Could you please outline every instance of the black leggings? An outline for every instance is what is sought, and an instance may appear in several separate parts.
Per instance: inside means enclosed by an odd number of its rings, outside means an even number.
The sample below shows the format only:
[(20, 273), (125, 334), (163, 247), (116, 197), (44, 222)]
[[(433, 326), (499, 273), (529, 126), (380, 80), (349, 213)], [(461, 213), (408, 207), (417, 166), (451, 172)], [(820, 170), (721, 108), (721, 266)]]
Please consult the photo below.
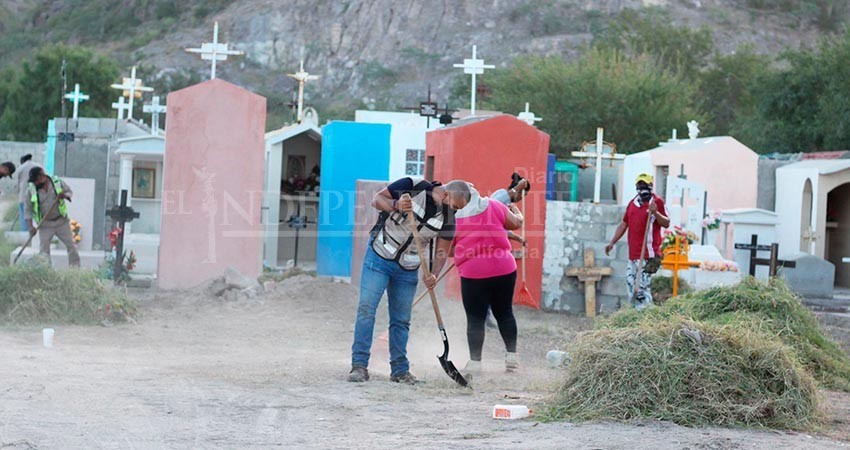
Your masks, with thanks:
[(511, 274), (483, 279), (475, 279), (461, 278), (461, 290), (464, 308), (467, 316), (467, 335), (470, 354), (470, 359), (480, 362), (485, 335), (485, 324), (488, 308), (491, 310), (499, 326), (499, 330), (508, 352), (516, 352), (517, 334), (517, 323), (512, 311), (512, 303), (517, 274), (513, 272)]

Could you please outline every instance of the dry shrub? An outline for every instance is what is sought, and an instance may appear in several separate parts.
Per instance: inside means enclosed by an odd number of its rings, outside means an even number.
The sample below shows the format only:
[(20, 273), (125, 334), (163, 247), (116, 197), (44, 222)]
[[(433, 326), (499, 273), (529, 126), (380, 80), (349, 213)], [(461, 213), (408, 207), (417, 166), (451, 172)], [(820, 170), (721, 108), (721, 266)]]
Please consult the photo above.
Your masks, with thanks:
[(754, 426), (787, 429), (811, 429), (822, 418), (816, 382), (799, 364), (793, 350), (771, 336), (745, 327), (724, 326), (673, 317), (643, 321), (627, 328), (602, 328), (581, 335), (570, 349), (572, 361), (567, 370), (566, 380), (547, 412), (550, 419), (593, 420), (602, 419), (625, 420), (644, 418), (668, 420), (681, 425)]

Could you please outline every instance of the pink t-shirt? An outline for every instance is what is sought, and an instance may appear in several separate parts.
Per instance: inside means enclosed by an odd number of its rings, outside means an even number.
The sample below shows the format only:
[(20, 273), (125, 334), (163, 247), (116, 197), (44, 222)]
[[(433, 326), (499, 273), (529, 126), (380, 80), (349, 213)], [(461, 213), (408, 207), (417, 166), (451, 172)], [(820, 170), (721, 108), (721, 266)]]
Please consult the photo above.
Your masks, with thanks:
[(461, 278), (480, 279), (506, 275), (517, 270), (516, 262), (511, 252), (511, 247), (504, 224), (506, 215), (508, 211), (507, 207), (500, 202), (491, 200), (485, 209), (477, 214), (465, 217), (457, 217), (456, 222), (454, 260)]

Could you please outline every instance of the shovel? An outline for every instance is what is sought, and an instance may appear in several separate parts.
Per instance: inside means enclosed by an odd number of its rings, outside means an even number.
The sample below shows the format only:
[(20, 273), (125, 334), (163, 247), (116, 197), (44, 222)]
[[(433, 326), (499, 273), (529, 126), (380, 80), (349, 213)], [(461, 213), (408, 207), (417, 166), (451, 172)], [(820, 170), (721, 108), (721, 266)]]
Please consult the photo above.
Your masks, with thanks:
[(15, 265), (19, 259), (26, 249), (30, 244), (35, 235), (36, 235), (47, 218), (59, 204), (58, 198), (57, 201), (53, 203), (51, 207), (44, 216), (41, 222), (37, 226), (34, 233), (31, 233), (28, 239), (16, 256), (13, 261), (11, 265)]
[[(455, 264), (451, 263), (448, 268), (444, 270), (442, 274), (436, 279), (438, 284), (453, 268)], [(427, 291), (421, 293), (415, 300), (412, 307), (414, 307), (427, 295)], [(377, 339), (384, 341), (388, 341), (388, 331), (383, 332)]]
[[(436, 296), (433, 289), (428, 289), (434, 311), (444, 347), (443, 354), (438, 357), (439, 362), (448, 376), (461, 386), (468, 387), (468, 383), (460, 373), (453, 363), (448, 360), (449, 346), (447, 336), (439, 308)], [(419, 236), (415, 217), (413, 213), (409, 214), (410, 228), (415, 240), (420, 263), (426, 278), (430, 278), (431, 274), (421, 248)]]

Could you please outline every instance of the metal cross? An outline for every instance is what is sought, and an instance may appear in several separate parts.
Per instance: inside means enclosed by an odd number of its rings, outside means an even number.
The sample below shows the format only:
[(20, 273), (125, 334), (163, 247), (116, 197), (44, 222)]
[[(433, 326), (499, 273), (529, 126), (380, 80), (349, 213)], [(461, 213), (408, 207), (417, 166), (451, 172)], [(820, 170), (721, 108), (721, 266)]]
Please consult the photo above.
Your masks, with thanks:
[(117, 120), (119, 121), (124, 119), (124, 112), (129, 109), (129, 105), (124, 101), (124, 96), (120, 96), (117, 102), (112, 102), (112, 108), (117, 110)]
[(244, 55), (244, 51), (228, 50), (228, 44), (218, 42), (218, 22), (214, 22), (213, 42), (209, 43), (202, 43), (201, 48), (188, 48), (184, 51), (191, 53), (196, 53), (201, 55), (201, 59), (211, 61), (211, 79), (216, 79), (216, 69), (217, 61), (226, 61), (228, 56), (239, 56)]
[(120, 283), (120, 277), (124, 260), (123, 253), (124, 231), (126, 222), (131, 222), (136, 218), (140, 218), (140, 213), (134, 211), (133, 208), (127, 205), (127, 199), (128, 191), (125, 189), (121, 191), (120, 203), (106, 212), (106, 215), (116, 221), (119, 230), (116, 248), (115, 264), (113, 270), (113, 279), (117, 285)]
[(136, 66), (133, 66), (131, 70), (131, 74), (130, 78), (124, 77), (121, 84), (112, 84), (110, 88), (121, 90), (123, 96), (129, 98), (128, 114), (127, 119), (133, 119), (133, 111), (134, 99), (141, 98), (143, 92), (152, 92), (153, 88), (145, 86), (144, 87), (141, 79), (136, 78)]
[(159, 129), (159, 114), (166, 114), (166, 105), (160, 105), (160, 96), (152, 96), (152, 102), (143, 106), (143, 112), (148, 113), (152, 115), (151, 122), (151, 134), (156, 135)]
[(301, 123), (303, 116), (303, 96), (304, 84), (308, 81), (316, 80), (320, 77), (310, 74), (304, 70), (304, 62), (301, 58), (299, 71), (293, 74), (287, 74), (287, 76), (297, 81), (299, 86), (298, 88), (297, 111), (297, 123)]
[(517, 118), (523, 121), (529, 125), (533, 127), (535, 122), (538, 122), (543, 120), (542, 118), (536, 117), (534, 113), (529, 111), (529, 104), (527, 101), (525, 104), (525, 111), (518, 114)]
[(453, 68), (460, 68), (464, 69), (464, 73), (471, 75), (471, 116), (475, 116), (476, 106), (476, 76), (483, 74), (485, 69), (495, 69), (495, 65), (488, 65), (484, 64), (484, 59), (476, 59), (477, 49), (477, 45), (472, 45), (472, 59), (464, 59), (463, 64), (454, 64)]
[(594, 188), (594, 203), (599, 203), (601, 195), (602, 167), (602, 160), (605, 159), (613, 160), (618, 159), (624, 159), (626, 155), (616, 154), (612, 148), (612, 153), (603, 153), (603, 144), (604, 146), (603, 135), (604, 131), (602, 127), (597, 127), (596, 152), (588, 152), (583, 149), (583, 151), (577, 152), (572, 152), (571, 155), (575, 157), (579, 157), (583, 158), (592, 157), (596, 158), (596, 170)]
[(67, 93), (64, 97), (69, 100), (73, 101), (73, 116), (72, 116), (75, 121), (78, 120), (78, 108), (79, 104), (91, 98), (87, 95), (80, 92), (80, 87), (79, 83), (75, 83), (75, 88), (73, 92)]

